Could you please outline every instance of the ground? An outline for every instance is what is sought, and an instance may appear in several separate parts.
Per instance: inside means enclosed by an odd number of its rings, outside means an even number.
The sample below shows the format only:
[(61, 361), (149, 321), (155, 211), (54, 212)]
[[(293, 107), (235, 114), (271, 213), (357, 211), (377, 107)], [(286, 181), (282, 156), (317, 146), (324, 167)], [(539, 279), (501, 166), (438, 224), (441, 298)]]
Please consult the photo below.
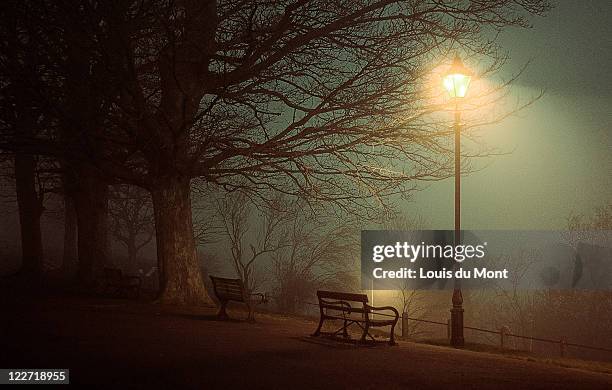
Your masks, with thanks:
[[(153, 388), (176, 388), (223, 389), (238, 388), (295, 389), (402, 388), (417, 389), (440, 388), (497, 388), (564, 389), (569, 388), (612, 389), (612, 375), (559, 367), (543, 363), (519, 360), (495, 355), (406, 342), (394, 347), (383, 345), (361, 347), (308, 336), (315, 329), (315, 323), (307, 320), (260, 314), (256, 323), (240, 321), (216, 321), (212, 308), (178, 308), (117, 300), (60, 296), (42, 299), (35, 296), (16, 298), (4, 293), (2, 305), (0, 368), (69, 368), (71, 383), (97, 383), (120, 385), (146, 385)], [(230, 312), (235, 317), (245, 316), (240, 312)]]

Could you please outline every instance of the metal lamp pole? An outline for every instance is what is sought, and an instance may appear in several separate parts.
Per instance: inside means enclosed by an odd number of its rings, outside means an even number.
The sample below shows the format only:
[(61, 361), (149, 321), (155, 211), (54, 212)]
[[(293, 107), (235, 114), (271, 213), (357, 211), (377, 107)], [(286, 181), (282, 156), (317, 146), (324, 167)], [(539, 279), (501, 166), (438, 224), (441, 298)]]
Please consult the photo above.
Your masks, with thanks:
[[(455, 182), (454, 197), (454, 245), (461, 245), (461, 208), (460, 204), (461, 184), (461, 112), (459, 108), (459, 100), (465, 97), (471, 78), (472, 72), (464, 66), (459, 56), (456, 56), (451, 67), (443, 78), (443, 85), (455, 103), (454, 138), (454, 178)], [(451, 319), (451, 346), (460, 347), (464, 345), (463, 324), (463, 299), (461, 291), (460, 280), (455, 278), (454, 281), (454, 289), (452, 298)]]
[[(454, 195), (454, 245), (460, 245), (461, 241), (461, 208), (460, 204), (461, 186), (461, 142), (461, 123), (460, 125), (461, 113), (456, 105), (455, 112), (454, 135), (455, 140), (454, 157), (455, 167), (454, 178), (455, 182)], [(463, 300), (459, 278), (454, 278), (454, 289), (452, 298), (451, 319), (451, 339), (450, 341), (452, 346), (459, 347), (464, 345), (463, 324), (463, 316), (464, 310), (462, 306)]]

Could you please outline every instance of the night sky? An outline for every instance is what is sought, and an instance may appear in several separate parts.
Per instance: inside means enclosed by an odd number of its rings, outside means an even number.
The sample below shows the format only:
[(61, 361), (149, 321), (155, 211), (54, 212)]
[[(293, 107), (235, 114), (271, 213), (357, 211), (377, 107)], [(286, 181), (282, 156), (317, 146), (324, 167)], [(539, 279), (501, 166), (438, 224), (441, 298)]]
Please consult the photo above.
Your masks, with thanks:
[[(510, 154), (491, 158), (476, 164), (484, 169), (464, 178), (462, 196), (462, 224), (465, 229), (562, 229), (567, 227), (567, 218), (570, 213), (592, 213), (594, 208), (612, 201), (612, 130), (610, 123), (612, 108), (612, 28), (609, 23), (612, 12), (612, 1), (560, 1), (547, 17), (532, 19), (533, 29), (509, 29), (502, 37), (503, 47), (508, 50), (511, 59), (503, 70), (509, 74), (517, 72), (528, 60), (532, 61), (513, 91), (517, 99), (525, 100), (544, 89), (546, 95), (531, 107), (497, 125), (479, 131), (486, 145)], [(453, 228), (453, 180), (449, 179), (443, 182), (435, 183), (415, 195), (401, 210), (408, 215), (422, 215), (431, 228)]]

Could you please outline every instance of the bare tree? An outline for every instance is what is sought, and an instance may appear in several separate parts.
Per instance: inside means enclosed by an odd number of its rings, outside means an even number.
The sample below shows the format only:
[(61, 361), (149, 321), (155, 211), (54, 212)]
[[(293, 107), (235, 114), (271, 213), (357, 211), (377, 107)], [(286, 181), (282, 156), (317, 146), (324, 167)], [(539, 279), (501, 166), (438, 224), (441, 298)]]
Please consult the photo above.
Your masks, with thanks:
[(342, 220), (320, 207), (315, 210), (308, 207), (304, 201), (298, 201), (293, 204), (291, 218), (286, 221), (283, 228), (287, 233), (285, 239), (287, 245), (272, 254), (275, 288), (275, 294), (280, 310), (287, 312), (297, 312), (304, 309), (306, 302), (311, 301), (317, 289), (325, 288), (345, 290), (354, 290), (356, 286), (357, 255), (356, 250), (358, 246), (357, 238), (359, 234), (348, 219)]
[[(538, 291), (525, 289), (525, 278), (534, 271), (534, 265), (538, 264), (541, 254), (535, 251), (521, 251), (514, 253), (497, 256), (489, 259), (490, 266), (497, 269), (509, 268), (513, 270), (508, 281), (502, 285), (496, 283), (488, 288), (480, 290), (472, 290), (468, 296), (470, 306), (473, 308), (469, 314), (470, 318), (478, 326), (498, 330), (504, 326), (515, 334), (535, 336), (538, 308), (541, 302)], [(530, 340), (511, 338), (508, 345), (514, 342), (515, 347), (526, 349), (531, 345)], [(478, 334), (477, 336), (488, 342), (495, 344), (499, 342), (498, 336), (493, 334)]]
[[(32, 159), (50, 155), (69, 173), (65, 176), (66, 216), (66, 258), (71, 263), (74, 256), (74, 233), (78, 234), (78, 257), (77, 273), (83, 284), (90, 285), (96, 280), (97, 272), (107, 255), (106, 224), (107, 185), (100, 181), (100, 172), (92, 167), (90, 158), (98, 148), (96, 139), (100, 134), (99, 120), (108, 111), (102, 103), (108, 89), (98, 77), (101, 73), (94, 57), (94, 47), (87, 43), (92, 37), (86, 27), (91, 20), (85, 18), (86, 10), (91, 10), (84, 3), (79, 7), (58, 2), (6, 1), (0, 8), (2, 31), (0, 73), (3, 103), (0, 118), (1, 149), (14, 152), (17, 163), (18, 175), (30, 189), (32, 180), (25, 177), (31, 174)], [(24, 249), (36, 251), (36, 245), (24, 245)], [(23, 211), (30, 215), (37, 215), (34, 209)], [(27, 235), (34, 238), (38, 235), (34, 230)], [(34, 202), (22, 202), (23, 207)], [(75, 219), (79, 229), (74, 228)]]
[[(12, 21), (4, 5), (0, 10), (2, 39), (0, 43), (1, 47), (0, 64), (0, 131), (4, 139), (13, 142), (17, 141), (17, 137), (31, 139), (42, 131), (38, 118), (41, 114), (40, 102), (35, 97), (35, 92), (42, 80), (35, 66), (43, 58), (38, 52), (40, 45), (33, 38), (33, 32), (23, 30), (23, 18), (26, 14), (22, 10), (16, 11)], [(43, 197), (38, 188), (40, 183), (37, 179), (38, 156), (29, 150), (12, 150), (15, 186), (19, 211), (22, 254), (22, 266), (19, 272), (25, 276), (37, 278), (42, 270), (43, 254), (40, 221), (43, 210)]]
[(594, 215), (588, 216), (577, 214), (572, 214), (568, 220), (568, 228), (574, 230), (578, 230), (580, 229), (585, 230), (589, 229), (594, 230), (612, 230), (612, 202), (595, 209)]
[[(260, 285), (262, 281), (256, 274), (256, 261), (262, 260), (265, 256), (269, 256), (286, 245), (283, 233), (283, 222), (287, 221), (288, 214), (279, 202), (269, 203), (257, 217), (251, 213), (255, 206), (243, 192), (237, 192), (232, 194), (227, 194), (217, 201), (217, 211), (225, 233), (229, 241), (234, 270), (243, 282), (248, 292), (255, 291)], [(255, 228), (251, 229), (253, 221)]]
[(112, 187), (109, 208), (111, 231), (114, 238), (126, 248), (128, 256), (128, 263), (135, 264), (137, 260), (138, 252), (144, 247), (151, 242), (155, 235), (153, 211), (151, 199), (149, 193), (137, 187), (126, 185), (117, 185)]
[[(428, 314), (429, 310), (433, 305), (427, 291), (412, 289), (410, 281), (406, 280), (400, 284), (396, 294), (396, 298), (399, 303), (400, 312), (411, 318), (421, 318)], [(429, 222), (420, 215), (413, 215), (409, 216), (403, 215), (397, 215), (383, 223), (384, 229), (396, 230), (413, 231), (425, 229)], [(402, 334), (406, 337), (417, 337), (428, 333), (422, 329), (424, 323), (410, 320), (406, 323), (402, 321), (402, 326), (408, 325), (405, 329), (402, 329)]]
[(21, 272), (28, 274), (39, 276), (42, 270), (43, 253), (42, 240), (40, 221), (43, 210), (42, 198), (37, 191), (36, 186), (36, 160), (35, 156), (24, 154), (16, 154), (14, 163), (15, 171), (15, 184), (17, 195), (17, 201), (19, 208), (19, 214), (22, 248), (22, 265)]
[[(504, 268), (511, 264), (513, 271), (510, 287), (504, 288), (498, 287), (472, 293), (470, 304), (473, 309), (470, 314), (477, 324), (481, 324), (488, 328), (497, 329), (503, 326), (508, 326), (512, 333), (518, 334), (570, 340), (574, 342), (592, 345), (610, 346), (609, 340), (612, 334), (608, 325), (612, 308), (612, 294), (608, 291), (591, 291), (572, 288), (564, 289), (524, 290), (520, 289), (522, 279), (534, 271), (534, 267), (542, 262), (542, 253), (534, 252), (519, 252), (512, 256), (505, 256), (492, 260), (497, 262), (496, 268)], [(592, 215), (571, 214), (568, 220), (568, 231), (561, 232), (566, 244), (575, 249), (581, 241), (592, 242), (602, 238), (606, 240), (606, 230), (612, 229), (611, 221), (612, 207), (606, 205), (596, 209)], [(511, 338), (517, 347), (528, 349), (533, 348), (533, 341)], [(482, 336), (492, 342), (497, 343), (498, 339), (492, 336)], [(536, 347), (542, 350), (543, 346), (536, 343)]]
[[(429, 308), (426, 291), (411, 289), (407, 282), (400, 285), (397, 294), (397, 298), (400, 304), (400, 313), (402, 313), (402, 317), (406, 316), (413, 319), (420, 319), (427, 315)], [(402, 321), (402, 336), (412, 338), (420, 336), (428, 333), (423, 329), (423, 322), (409, 320), (406, 322)]]
[[(546, 290), (539, 295), (546, 310), (542, 312), (542, 325), (548, 327), (547, 331), (558, 337), (565, 337), (581, 343), (611, 347), (612, 331), (609, 325), (612, 320), (612, 293), (608, 291), (594, 291), (575, 289), (569, 290)], [(596, 208), (592, 214), (580, 214), (572, 213), (568, 219), (568, 243), (576, 249), (576, 245), (581, 241), (596, 242), (603, 240), (604, 245), (609, 246), (609, 232), (612, 228), (612, 202)]]
[[(218, 188), (210, 185), (204, 182), (197, 181), (193, 187), (192, 196), (192, 207), (194, 235), (196, 243), (199, 247), (207, 247), (218, 242), (226, 233), (225, 228), (218, 215), (218, 209), (219, 203), (217, 202), (219, 195)], [(215, 256), (210, 257), (215, 259)]]
[(4, 168), (12, 168), (12, 172), (8, 174), (13, 183), (14, 194), (12, 198), (17, 204), (18, 208), (22, 254), (22, 264), (18, 274), (34, 281), (41, 278), (45, 265), (41, 225), (41, 219), (46, 209), (46, 205), (51, 195), (60, 191), (58, 171), (55, 161), (40, 156), (18, 153), (13, 156), (12, 164), (4, 164)]

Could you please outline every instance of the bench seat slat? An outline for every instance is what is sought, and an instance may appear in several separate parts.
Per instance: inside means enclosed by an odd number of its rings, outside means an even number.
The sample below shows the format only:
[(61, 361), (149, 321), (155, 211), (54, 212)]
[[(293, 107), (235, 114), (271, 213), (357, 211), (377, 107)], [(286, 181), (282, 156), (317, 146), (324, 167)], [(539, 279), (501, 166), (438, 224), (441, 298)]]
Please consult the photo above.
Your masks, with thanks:
[(218, 284), (216, 285), (217, 289), (224, 290), (228, 290), (241, 291), (243, 290), (241, 286), (237, 285)]
[(244, 297), (241, 295), (235, 295), (219, 294), (219, 299), (224, 300), (231, 300), (239, 302), (244, 302)]
[(230, 287), (222, 286), (217, 286), (216, 289), (221, 292), (225, 292), (230, 293), (235, 292), (239, 293), (243, 291), (243, 289), (239, 288)]
[(219, 289), (232, 290), (241, 291), (242, 290), (241, 286), (236, 285), (218, 284), (217, 283), (217, 288)]

